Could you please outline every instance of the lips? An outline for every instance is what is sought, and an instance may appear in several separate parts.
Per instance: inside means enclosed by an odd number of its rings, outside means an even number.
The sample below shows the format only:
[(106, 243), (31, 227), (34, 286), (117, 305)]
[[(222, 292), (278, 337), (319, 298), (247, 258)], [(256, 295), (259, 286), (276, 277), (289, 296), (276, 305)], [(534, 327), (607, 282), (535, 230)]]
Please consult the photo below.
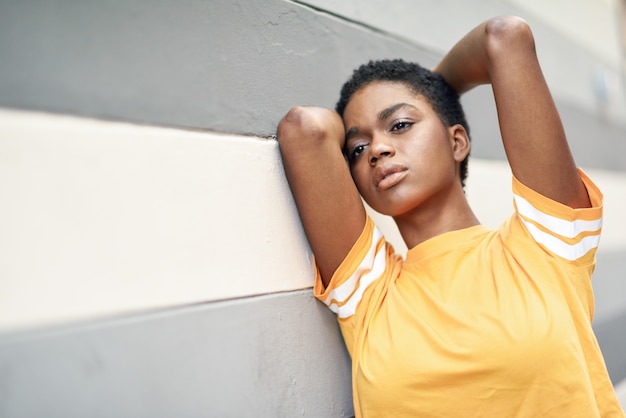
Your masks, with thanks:
[(387, 163), (375, 168), (374, 174), (374, 183), (377, 189), (384, 190), (391, 188), (400, 182), (408, 173), (407, 167), (397, 163)]

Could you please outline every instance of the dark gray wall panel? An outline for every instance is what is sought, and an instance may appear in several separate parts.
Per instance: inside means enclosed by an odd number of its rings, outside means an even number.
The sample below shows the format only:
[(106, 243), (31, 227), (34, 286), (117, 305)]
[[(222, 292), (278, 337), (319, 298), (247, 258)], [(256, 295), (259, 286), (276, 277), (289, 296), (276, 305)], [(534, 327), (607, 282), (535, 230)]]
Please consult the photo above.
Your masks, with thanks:
[(116, 320), (111, 320), (19, 335), (0, 336), (0, 416), (9, 418), (28, 417), (151, 417), (343, 417), (352, 416), (350, 366), (333, 313), (313, 298), (310, 290), (214, 303)]
[(100, 117), (239, 133), (272, 134), (281, 116), (294, 104), (334, 105), (341, 85), (355, 66), (373, 57), (407, 56), (433, 65), (434, 59), (426, 52), (413, 45), (287, 1), (187, 0), (180, 2), (144, 0), (128, 2), (88, 0), (79, 2), (71, 0), (1, 2), (0, 10), (0, 105), (14, 107), (91, 115)]
[(612, 382), (616, 384), (626, 379), (626, 309), (621, 315), (617, 315), (607, 320), (594, 324), (594, 330), (603, 354)]
[[(593, 275), (592, 282), (595, 299), (595, 310), (594, 321), (599, 322), (603, 322), (612, 316), (619, 316), (622, 312), (626, 311), (626, 249), (616, 250), (612, 251), (603, 249), (601, 242), (600, 249), (597, 254), (597, 265)], [(626, 339), (626, 325), (624, 328), (624, 336)], [(626, 346), (624, 352), (626, 355)]]
[[(36, 0), (28, 2), (10, 1), (0, 4), (0, 106), (76, 114), (153, 124), (261, 135), (273, 134), (279, 118), (294, 104), (334, 106), (341, 85), (356, 66), (373, 58), (403, 57), (432, 67), (440, 55), (393, 35), (288, 1), (234, 0), (186, 0), (181, 2), (155, 1), (116, 2), (59, 0), (55, 1)], [(593, 115), (565, 103), (559, 104), (579, 165), (626, 170), (626, 146), (624, 128), (607, 122), (599, 115)], [(475, 139), (473, 156), (504, 159), (490, 91), (484, 88), (466, 95), (465, 102)]]
[(597, 265), (592, 282), (594, 290), (595, 302), (594, 329), (599, 343), (604, 355), (606, 364), (613, 382), (617, 383), (626, 378), (626, 307), (624, 303), (626, 292), (626, 255), (624, 251), (600, 251), (597, 257)]

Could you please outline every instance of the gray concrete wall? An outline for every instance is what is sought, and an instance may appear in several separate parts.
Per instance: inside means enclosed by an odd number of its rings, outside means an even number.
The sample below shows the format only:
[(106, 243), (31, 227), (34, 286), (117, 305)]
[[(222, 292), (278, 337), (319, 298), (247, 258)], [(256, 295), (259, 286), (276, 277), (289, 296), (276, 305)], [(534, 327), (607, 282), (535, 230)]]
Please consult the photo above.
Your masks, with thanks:
[[(404, 26), (396, 25), (397, 34), (391, 32), (390, 14), (396, 9), (360, 8), (358, 17), (365, 23), (347, 21), (349, 15), (336, 16), (287, 1), (213, 1), (189, 0), (179, 4), (163, 1), (126, 4), (63, 0), (52, 3), (38, 0), (28, 2), (3, 2), (0, 20), (0, 106), (82, 115), (140, 123), (266, 136), (274, 133), (277, 122), (294, 103), (333, 106), (338, 97), (338, 90), (354, 68), (369, 59), (402, 57), (431, 67), (456, 38), (486, 17), (503, 13), (523, 14), (519, 7), (503, 2), (486, 1), (462, 9), (462, 2), (444, 2), (434, 9), (430, 27), (416, 34), (401, 29), (409, 26), (409, 12), (401, 15)], [(573, 102), (571, 97), (556, 96), (576, 156), (581, 165), (616, 170), (626, 170), (626, 143), (623, 139), (623, 125), (586, 108), (588, 103)], [(476, 157), (503, 158), (492, 100), (488, 88), (478, 88), (464, 98), (475, 139), (473, 153)], [(540, 21), (535, 21), (534, 32), (548, 32), (542, 49), (564, 51), (567, 58), (576, 55), (572, 62), (575, 71), (581, 61), (591, 68), (597, 59), (560, 35), (554, 33)], [(466, 11), (463, 25), (443, 20), (442, 16), (450, 8)], [(421, 2), (407, 2), (408, 9), (420, 17)], [(547, 77), (556, 81), (566, 69), (558, 67)], [(431, 32), (426, 43), (408, 38)], [(379, 20), (382, 29), (372, 28)], [(354, 11), (349, 8), (336, 13)]]
[[(340, 86), (354, 67), (372, 58), (402, 57), (431, 67), (443, 53), (446, 39), (425, 41), (389, 27), (389, 15), (366, 15), (368, 8), (339, 10), (315, 1), (314, 7), (282, 0), (156, 1), (115, 2), (55, 0), (0, 2), (0, 107), (84, 116), (155, 126), (166, 126), (202, 132), (206, 130), (260, 136), (273, 135), (277, 121), (294, 104), (333, 106)], [(340, 417), (352, 415), (348, 360), (332, 316), (311, 298), (310, 291), (293, 289), (274, 295), (247, 294), (243, 297), (140, 313), (111, 313), (100, 318), (1, 334), (0, 339), (0, 417), (60, 416), (118, 416), (141, 417), (166, 416), (289, 416)], [(620, 119), (588, 108), (572, 96), (555, 95), (578, 162), (584, 167), (606, 169), (619, 173), (626, 171), (626, 134)], [(625, 249), (617, 244), (601, 254), (595, 279), (597, 316), (595, 326), (614, 381), (626, 378), (626, 334), (626, 294), (623, 290)], [(473, 132), (475, 158), (504, 160), (490, 92), (481, 87), (464, 98)], [(460, 17), (524, 10), (505, 2), (406, 2), (397, 2), (411, 9), (425, 4), (444, 16), (452, 3)], [(575, 42), (552, 32), (546, 24), (536, 20), (536, 31), (549, 33), (544, 49), (576, 51), (576, 60), (597, 59), (591, 51), (581, 50)], [(428, 31), (458, 37), (470, 27), (445, 27), (446, 20), (430, 19)], [(261, 222), (281, 222), (264, 211)], [(215, 286), (230, 277), (206, 277)], [(0, 279), (6, 274), (0, 257)], [(259, 215), (250, 209), (250, 220)]]
[(350, 365), (348, 355), (340, 349), (329, 349), (343, 344), (333, 315), (306, 290), (239, 300), (234, 302), (219, 302), (80, 324), (9, 336), (0, 339), (0, 416), (8, 418), (66, 417), (217, 417), (347, 417), (353, 414), (350, 392)]
[(53, 3), (42, 0), (29, 2), (11, 1), (1, 3), (0, 48), (3, 58), (0, 62), (0, 106), (4, 106), (85, 115), (143, 123), (259, 135), (273, 134), (279, 119), (295, 102), (332, 106), (343, 81), (355, 66), (372, 56), (391, 57), (399, 55), (434, 63), (434, 58), (417, 46), (367, 29), (287, 1), (233, 0), (190, 0), (174, 3), (167, 1), (141, 1), (130, 3), (61, 0)]

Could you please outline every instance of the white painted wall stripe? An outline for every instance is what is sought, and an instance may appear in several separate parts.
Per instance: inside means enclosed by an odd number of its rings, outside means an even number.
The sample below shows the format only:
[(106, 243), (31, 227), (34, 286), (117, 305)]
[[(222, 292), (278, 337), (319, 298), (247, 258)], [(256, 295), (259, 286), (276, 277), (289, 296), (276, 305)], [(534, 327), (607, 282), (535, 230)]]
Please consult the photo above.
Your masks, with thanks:
[[(281, 165), (277, 143), (257, 138), (142, 126), (39, 113), (0, 109), (0, 332), (188, 304), (312, 287), (314, 272), (311, 255)], [(513, 212), (510, 171), (506, 162), (472, 159), (466, 195), (482, 223), (495, 228)], [(621, 210), (626, 206), (626, 173), (584, 169), (605, 195), (603, 234), (599, 251), (626, 251), (626, 224)], [(392, 219), (370, 212), (378, 228), (401, 254), (406, 249)], [(346, 301), (344, 290), (336, 299)]]
[(283, 172), (277, 142), (258, 138), (142, 126), (47, 114), (0, 110), (0, 331), (18, 328), (27, 328), (216, 300), (308, 288), (313, 284), (313, 267), (308, 245)]

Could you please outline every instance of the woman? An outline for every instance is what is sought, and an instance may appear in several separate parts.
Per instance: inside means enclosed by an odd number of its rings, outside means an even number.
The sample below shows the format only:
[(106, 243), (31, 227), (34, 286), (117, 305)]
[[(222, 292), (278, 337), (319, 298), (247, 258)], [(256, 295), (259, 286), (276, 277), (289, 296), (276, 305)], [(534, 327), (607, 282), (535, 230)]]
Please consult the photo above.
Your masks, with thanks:
[[(530, 28), (520, 17), (498, 17), (481, 24), (457, 43), (432, 72), (400, 60), (372, 62), (357, 69), (344, 88), (336, 112), (320, 108), (294, 108), (279, 122), (278, 139), (286, 173), (318, 268), (314, 292), (337, 316), (352, 362), (354, 403), (357, 417), (508, 417), (595, 417), (624, 416), (615, 396), (591, 326), (593, 299), (590, 283), (601, 226), (602, 194), (575, 164), (557, 111), (540, 69)], [(503, 143), (513, 175), (515, 214), (496, 231), (482, 227), (467, 202), (463, 188), (471, 139), (457, 95), (485, 82), (491, 84), (495, 98)], [(393, 217), (409, 250), (405, 261), (398, 257), (366, 214), (360, 196), (375, 210)]]

